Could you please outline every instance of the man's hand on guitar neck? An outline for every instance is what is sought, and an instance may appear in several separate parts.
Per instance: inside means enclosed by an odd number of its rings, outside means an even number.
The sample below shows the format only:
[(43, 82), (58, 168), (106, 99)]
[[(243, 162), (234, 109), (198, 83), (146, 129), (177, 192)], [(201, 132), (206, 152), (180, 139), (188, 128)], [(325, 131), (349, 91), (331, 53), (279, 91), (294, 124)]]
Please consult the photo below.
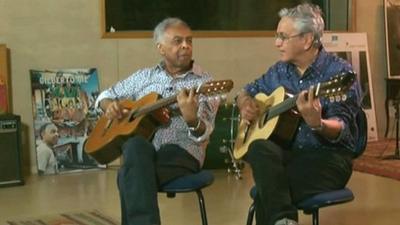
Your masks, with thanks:
[(334, 140), (338, 137), (343, 127), (343, 123), (336, 118), (323, 119), (321, 114), (322, 110), (321, 104), (319, 98), (315, 96), (312, 87), (308, 91), (304, 91), (300, 93), (296, 101), (297, 108), (301, 115), (304, 120), (313, 131), (316, 131), (325, 137), (329, 139)]
[(312, 87), (307, 91), (302, 91), (298, 96), (296, 103), (297, 108), (304, 120), (309, 126), (313, 128), (320, 127), (322, 122), (321, 111), (322, 111), (321, 104), (319, 98), (314, 95), (314, 92)]
[(260, 110), (258, 105), (254, 99), (254, 98), (250, 96), (244, 90), (239, 93), (236, 100), (239, 109), (240, 115), (242, 120), (247, 122), (248, 123), (249, 123), (254, 120), (259, 116)]
[(194, 128), (193, 131), (194, 131), (198, 134), (203, 134), (205, 130), (205, 126), (203, 122), (199, 119), (197, 115), (198, 107), (198, 94), (196, 94), (194, 89), (192, 89), (188, 90), (184, 89), (177, 96), (177, 102), (183, 118), (188, 125), (190, 127)]

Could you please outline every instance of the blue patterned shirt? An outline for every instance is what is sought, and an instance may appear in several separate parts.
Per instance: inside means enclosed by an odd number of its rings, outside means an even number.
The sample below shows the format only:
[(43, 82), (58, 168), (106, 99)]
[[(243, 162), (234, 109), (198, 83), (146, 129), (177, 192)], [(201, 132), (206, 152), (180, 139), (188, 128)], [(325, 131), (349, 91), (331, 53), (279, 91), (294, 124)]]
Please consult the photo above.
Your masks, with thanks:
[[(179, 91), (185, 88), (187, 89), (196, 87), (205, 82), (211, 79), (210, 75), (202, 70), (198, 65), (194, 64), (191, 70), (181, 75), (174, 77), (170, 76), (164, 68), (164, 64), (160, 63), (154, 67), (142, 69), (134, 73), (127, 78), (117, 83), (100, 94), (96, 101), (97, 108), (101, 100), (106, 98), (113, 99), (126, 99), (137, 100), (152, 92), (158, 93), (162, 98), (166, 98), (178, 94)], [(198, 137), (194, 136), (190, 131), (187, 125), (179, 113), (173, 113), (179, 111), (177, 102), (169, 106), (172, 113), (170, 123), (157, 129), (152, 141), (157, 151), (163, 144), (176, 144), (187, 150), (193, 156), (199, 161), (200, 165), (203, 165), (205, 154), (205, 150), (209, 136), (214, 128), (214, 122), (219, 103), (218, 98), (209, 98), (200, 94), (199, 103), (198, 117), (206, 126), (206, 131), (202, 136)]]
[[(345, 72), (351, 71), (352, 67), (348, 62), (332, 54), (327, 53), (322, 47), (315, 61), (311, 64), (302, 77), (299, 74), (295, 65), (280, 61), (275, 64), (264, 74), (253, 82), (246, 85), (245, 89), (252, 97), (261, 92), (270, 95), (278, 86), (283, 86), (288, 93), (297, 94), (303, 90), (308, 90), (311, 85), (315, 85), (320, 82), (324, 82), (333, 76)], [(356, 113), (360, 110), (360, 90), (358, 82), (355, 82), (346, 94), (347, 98), (345, 101), (337, 102), (332, 102), (326, 98), (320, 98), (322, 109), (322, 118), (326, 119), (331, 118), (338, 118), (342, 123), (342, 129), (337, 139), (330, 140), (311, 130), (309, 126), (302, 120), (301, 120), (296, 134), (290, 148), (294, 150), (309, 149), (332, 150), (344, 149), (346, 150), (355, 151), (355, 145), (358, 135), (358, 127), (355, 120)]]

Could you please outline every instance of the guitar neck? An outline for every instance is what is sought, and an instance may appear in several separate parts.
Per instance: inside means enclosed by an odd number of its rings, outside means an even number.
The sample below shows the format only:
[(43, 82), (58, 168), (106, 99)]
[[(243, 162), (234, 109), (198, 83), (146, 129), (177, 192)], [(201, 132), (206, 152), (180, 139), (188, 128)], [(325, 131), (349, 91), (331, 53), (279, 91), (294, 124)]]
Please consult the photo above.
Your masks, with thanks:
[[(297, 94), (292, 97), (287, 98), (287, 99), (280, 103), (269, 109), (269, 111), (267, 119), (270, 119), (283, 113), (287, 111), (296, 106), (296, 101), (299, 95), (300, 94)], [(321, 85), (322, 84), (318, 83), (315, 88), (312, 89), (313, 92), (315, 97), (319, 97), (320, 95), (320, 89)]]
[(147, 114), (151, 112), (166, 106), (175, 103), (177, 100), (177, 95), (175, 95), (165, 98), (159, 100), (153, 104), (147, 105), (141, 108), (134, 112), (134, 116), (136, 117)]
[(268, 120), (285, 112), (296, 106), (296, 101), (298, 97), (298, 95), (295, 95), (295, 96), (288, 98), (282, 102), (274, 106), (269, 109), (267, 120), (268, 118)]
[[(210, 81), (206, 83), (201, 85), (195, 89), (195, 94), (199, 94), (200, 93), (206, 95), (216, 94), (223, 93), (227, 92), (232, 89), (233, 85), (233, 81), (231, 80), (223, 80), (219, 81)], [(136, 116), (135, 117), (143, 115), (171, 104), (176, 102), (177, 100), (177, 94), (172, 96), (165, 98), (157, 100), (155, 103), (147, 105), (143, 107), (132, 112), (132, 116)]]

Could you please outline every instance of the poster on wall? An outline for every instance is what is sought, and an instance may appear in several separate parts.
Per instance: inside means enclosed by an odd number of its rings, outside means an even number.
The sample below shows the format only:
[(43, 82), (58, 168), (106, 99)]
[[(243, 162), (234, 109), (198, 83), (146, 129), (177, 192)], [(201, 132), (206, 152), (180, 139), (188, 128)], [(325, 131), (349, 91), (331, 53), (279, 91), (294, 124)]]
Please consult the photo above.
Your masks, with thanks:
[(370, 81), (372, 80), (371, 76), (369, 59), (367, 37), (366, 33), (325, 33), (323, 37), (323, 44), (326, 50), (335, 54), (351, 63), (357, 75), (362, 91), (361, 105), (367, 116), (368, 122), (368, 141), (378, 141), (376, 118), (372, 84)]
[(388, 77), (395, 79), (400, 79), (400, 20), (400, 0), (385, 0), (384, 2), (385, 15), (386, 47), (387, 59)]
[(84, 152), (83, 147), (84, 142), (97, 121), (99, 114), (94, 107), (95, 100), (99, 93), (97, 69), (91, 68), (89, 69), (72, 69), (50, 70), (30, 70), (32, 97), (32, 103), (37, 162), (38, 174), (54, 174), (94, 169), (104, 167), (103, 165), (99, 165), (96, 161)]
[(8, 50), (5, 44), (0, 44), (0, 114), (8, 112), (10, 112), (9, 106), (10, 104), (9, 100), (10, 86), (9, 67), (8, 69), (9, 64), (8, 59)]

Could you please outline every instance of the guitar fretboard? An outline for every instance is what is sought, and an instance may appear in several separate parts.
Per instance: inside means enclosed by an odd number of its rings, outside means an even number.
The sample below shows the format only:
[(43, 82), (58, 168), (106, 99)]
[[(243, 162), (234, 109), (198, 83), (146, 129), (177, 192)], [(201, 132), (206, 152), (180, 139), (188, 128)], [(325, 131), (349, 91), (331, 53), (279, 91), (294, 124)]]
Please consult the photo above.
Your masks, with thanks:
[(136, 117), (138, 117), (142, 115), (145, 115), (151, 112), (166, 106), (171, 104), (177, 101), (177, 95), (175, 95), (165, 98), (159, 100), (153, 104), (144, 106), (144, 107), (138, 109), (133, 111), (131, 116)]

